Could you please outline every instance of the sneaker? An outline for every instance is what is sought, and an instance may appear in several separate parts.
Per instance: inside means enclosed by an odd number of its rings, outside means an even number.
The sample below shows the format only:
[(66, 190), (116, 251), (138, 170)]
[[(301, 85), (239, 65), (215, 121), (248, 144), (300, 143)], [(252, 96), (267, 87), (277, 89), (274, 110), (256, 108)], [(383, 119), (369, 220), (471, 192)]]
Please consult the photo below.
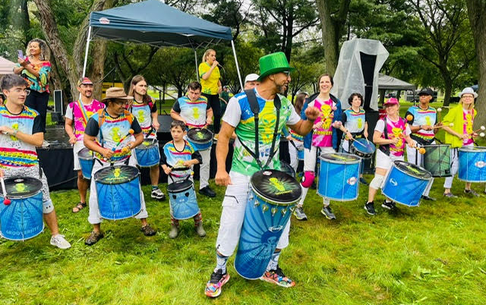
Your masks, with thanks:
[(428, 201), (436, 201), (436, 199), (432, 197), (430, 197), (426, 195), (422, 195), (421, 198), (422, 199)]
[(216, 195), (216, 193), (208, 186), (205, 187), (199, 190), (199, 194), (206, 195), (204, 196), (211, 197), (215, 197)]
[(210, 279), (207, 283), (206, 285), (205, 292), (206, 296), (213, 298), (214, 298), (218, 297), (221, 293), (221, 289), (224, 284), (227, 283), (230, 278), (229, 274), (227, 272), (223, 274), (221, 269), (216, 270), (218, 271), (212, 273)]
[(89, 246), (93, 245), (98, 242), (98, 241), (104, 237), (103, 233), (101, 232), (97, 232), (93, 231), (87, 239), (85, 240), (85, 244)]
[(166, 197), (164, 193), (158, 188), (157, 189), (153, 189), (151, 193), (151, 198), (158, 200), (165, 200)]
[(362, 177), (360, 177), (359, 180), (361, 184), (365, 185), (369, 185), (369, 183)]
[(472, 189), (468, 190), (465, 189), (464, 192), (465, 194), (472, 195), (474, 197), (480, 197), (480, 195), (476, 192), (473, 190)]
[(303, 207), (298, 207), (294, 210), (293, 214), (295, 215), (296, 219), (302, 221), (306, 221), (307, 219), (307, 217), (305, 213), (304, 212)]
[(394, 210), (396, 207), (395, 203), (391, 201), (389, 202), (388, 202), (385, 200), (382, 205), (383, 208), (390, 210)]
[(174, 239), (178, 236), (179, 231), (178, 226), (174, 225), (171, 225), (171, 229), (169, 233), (169, 238)]
[(200, 221), (196, 226), (196, 233), (201, 237), (205, 237), (206, 235), (206, 231), (204, 230), (202, 221)]
[(330, 206), (327, 206), (322, 208), (321, 212), (327, 219), (331, 220), (335, 220), (336, 218), (331, 209)]
[(145, 236), (152, 236), (156, 234), (156, 230), (155, 230), (148, 224), (144, 226), (141, 229), (141, 230)]
[(376, 215), (376, 212), (374, 208), (374, 202), (366, 202), (364, 206), (364, 208), (369, 215)]
[(51, 237), (50, 244), (57, 247), (61, 249), (67, 249), (71, 247), (71, 245), (64, 237), (64, 235), (58, 234), (56, 235)]
[(286, 277), (278, 265), (276, 270), (272, 270), (266, 271), (262, 277), (260, 279), (264, 281), (278, 285), (287, 288), (295, 286), (295, 282), (290, 279), (290, 278)]
[(447, 198), (458, 198), (457, 196), (449, 192), (450, 193), (444, 193), (443, 196)]

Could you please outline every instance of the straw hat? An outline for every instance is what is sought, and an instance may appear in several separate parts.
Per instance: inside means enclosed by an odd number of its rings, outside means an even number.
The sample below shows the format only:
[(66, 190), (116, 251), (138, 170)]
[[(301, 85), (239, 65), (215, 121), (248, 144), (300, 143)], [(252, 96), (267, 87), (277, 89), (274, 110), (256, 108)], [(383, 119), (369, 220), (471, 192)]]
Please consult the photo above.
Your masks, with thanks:
[(102, 101), (103, 103), (107, 103), (110, 99), (132, 100), (133, 98), (132, 96), (128, 96), (125, 92), (123, 88), (117, 87), (111, 87), (106, 90), (106, 95), (104, 99)]
[(296, 69), (291, 67), (290, 67), (286, 57), (283, 52), (278, 52), (270, 54), (264, 56), (259, 59), (260, 71), (260, 75), (257, 81), (262, 81), (266, 76), (286, 71), (292, 71)]

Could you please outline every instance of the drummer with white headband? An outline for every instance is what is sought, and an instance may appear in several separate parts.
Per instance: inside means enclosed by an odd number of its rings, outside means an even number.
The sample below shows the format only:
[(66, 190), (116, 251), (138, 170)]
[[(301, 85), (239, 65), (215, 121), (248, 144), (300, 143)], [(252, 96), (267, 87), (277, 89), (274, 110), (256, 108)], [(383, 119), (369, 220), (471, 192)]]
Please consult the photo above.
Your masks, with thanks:
[[(175, 102), (170, 112), (172, 119), (184, 122), (188, 128), (203, 128), (212, 123), (213, 111), (206, 97), (201, 95), (202, 85), (198, 82), (191, 82), (188, 86), (187, 96), (181, 97)], [(202, 162), (200, 165), (200, 182), (199, 193), (209, 197), (215, 197), (216, 193), (210, 188), (209, 183), (211, 148), (204, 150), (198, 150), (202, 157)]]
[[(426, 145), (435, 144), (435, 135), (439, 129), (438, 126), (440, 126), (437, 121), (437, 110), (429, 105), (433, 100), (433, 91), (429, 88), (424, 88), (419, 93), (419, 105), (410, 107), (407, 111), (405, 116), (412, 132), (411, 137), (417, 144)], [(407, 146), (407, 162), (423, 167), (423, 157), (418, 150)], [(428, 196), (433, 183), (433, 177), (432, 180), (427, 187), (422, 195), (422, 199), (426, 200), (435, 201), (436, 199)]]
[[(205, 294), (209, 297), (218, 297), (221, 293), (221, 288), (230, 278), (226, 266), (228, 258), (232, 255), (237, 245), (240, 235), (246, 208), (250, 193), (250, 179), (252, 175), (262, 169), (261, 164), (266, 168), (280, 170), (280, 162), (277, 154), (282, 130), (285, 124), (300, 134), (305, 135), (312, 129), (313, 123), (320, 111), (314, 107), (310, 107), (306, 110), (307, 120), (302, 120), (288, 99), (282, 95), (286, 91), (291, 80), (290, 71), (295, 70), (290, 67), (284, 53), (280, 52), (264, 56), (259, 60), (261, 73), (259, 79), (260, 85), (253, 89), (259, 112), (258, 136), (255, 131), (255, 117), (246, 92), (238, 94), (231, 98), (224, 116), (216, 150), (217, 162), (216, 184), (227, 187), (216, 245), (216, 266), (206, 286)], [(261, 279), (285, 287), (291, 287), (295, 285), (292, 280), (285, 276), (278, 264), (281, 249), (287, 247), (289, 242), (288, 236), (290, 220), (285, 227), (265, 272)], [(234, 131), (237, 135), (230, 174), (226, 170), (226, 159), (229, 148), (229, 141)], [(280, 110), (276, 113), (277, 95), (280, 100)], [(255, 149), (258, 145), (254, 138), (258, 138), (259, 149)], [(260, 155), (257, 157), (254, 150)]]
[[(443, 129), (446, 131), (445, 136), (445, 143), (451, 145), (451, 177), (446, 177), (444, 184), (444, 196), (448, 198), (458, 198), (451, 191), (453, 179), (459, 168), (459, 148), (464, 147), (473, 147), (474, 143), (473, 138), (479, 135), (473, 131), (473, 123), (477, 112), (474, 108), (474, 100), (478, 95), (472, 88), (468, 87), (463, 89), (459, 95), (460, 99), (459, 103), (456, 107), (451, 108), (443, 120)], [(471, 183), (467, 182), (465, 185), (464, 193), (472, 196), (479, 197), (478, 193), (471, 189)]]
[(3, 77), (0, 82), (0, 86), (6, 98), (4, 105), (0, 107), (0, 177), (8, 178), (16, 176), (37, 178), (41, 180), (42, 184), (43, 217), (52, 234), (50, 244), (61, 249), (67, 249), (71, 247), (70, 243), (59, 232), (57, 218), (52, 201), (50, 197), (47, 179), (39, 165), (36, 147), (40, 147), (44, 140), (44, 129), (38, 112), (24, 105), (26, 99), (30, 92), (27, 88), (27, 83), (21, 76), (10, 74)]
[[(368, 199), (364, 206), (364, 208), (369, 215), (376, 215), (374, 204), (374, 200), (377, 190), (382, 187), (386, 175), (391, 168), (393, 161), (400, 160), (404, 160), (404, 152), (406, 143), (413, 148), (415, 145), (414, 141), (410, 138), (411, 130), (405, 119), (399, 117), (399, 109), (400, 105), (398, 99), (393, 97), (387, 100), (384, 104), (386, 111), (386, 116), (378, 121), (375, 128), (373, 138), (373, 142), (379, 146), (376, 152), (376, 166), (375, 175), (369, 186), (369, 190)], [(395, 203), (388, 198), (386, 198), (381, 207), (392, 211), (396, 208)]]

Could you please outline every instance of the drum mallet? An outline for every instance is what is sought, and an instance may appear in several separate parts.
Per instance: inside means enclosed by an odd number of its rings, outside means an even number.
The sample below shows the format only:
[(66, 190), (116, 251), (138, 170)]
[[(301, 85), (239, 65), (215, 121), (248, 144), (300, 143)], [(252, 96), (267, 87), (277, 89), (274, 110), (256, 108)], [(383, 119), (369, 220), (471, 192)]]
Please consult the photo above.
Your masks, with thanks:
[[(117, 144), (111, 149), (114, 153), (117, 147), (118, 149), (118, 147), (128, 136), (133, 135), (134, 131), (133, 129), (129, 129), (129, 131), (126, 135), (121, 138), (120, 139), (117, 143)], [(122, 152), (125, 153), (127, 152), (122, 149)], [(105, 162), (107, 159), (108, 158), (104, 158)]]
[(3, 175), (1, 178), (0, 176), (1, 187), (2, 185), (2, 190), (4, 198), (4, 205), (9, 205), (11, 204), (11, 200), (7, 197), (7, 194), (5, 185)]
[(484, 126), (479, 126), (481, 127), (473, 132), (476, 133), (479, 131), (483, 131), (486, 130), (486, 127)]
[(438, 122), (441, 122), (441, 118), (442, 108), (438, 107), (440, 108), (437, 108), (438, 118)]

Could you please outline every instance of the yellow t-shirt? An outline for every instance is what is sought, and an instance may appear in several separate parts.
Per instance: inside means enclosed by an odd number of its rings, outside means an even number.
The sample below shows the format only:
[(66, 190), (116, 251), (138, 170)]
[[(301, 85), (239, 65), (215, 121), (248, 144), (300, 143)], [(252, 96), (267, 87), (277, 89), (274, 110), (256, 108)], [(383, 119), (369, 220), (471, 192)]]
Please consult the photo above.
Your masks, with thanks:
[(210, 95), (214, 95), (218, 94), (218, 84), (220, 77), (220, 72), (218, 67), (216, 66), (211, 73), (210, 77), (205, 80), (201, 77), (211, 69), (211, 66), (206, 62), (199, 64), (199, 72), (200, 80), (202, 87), (202, 93), (208, 94)]

